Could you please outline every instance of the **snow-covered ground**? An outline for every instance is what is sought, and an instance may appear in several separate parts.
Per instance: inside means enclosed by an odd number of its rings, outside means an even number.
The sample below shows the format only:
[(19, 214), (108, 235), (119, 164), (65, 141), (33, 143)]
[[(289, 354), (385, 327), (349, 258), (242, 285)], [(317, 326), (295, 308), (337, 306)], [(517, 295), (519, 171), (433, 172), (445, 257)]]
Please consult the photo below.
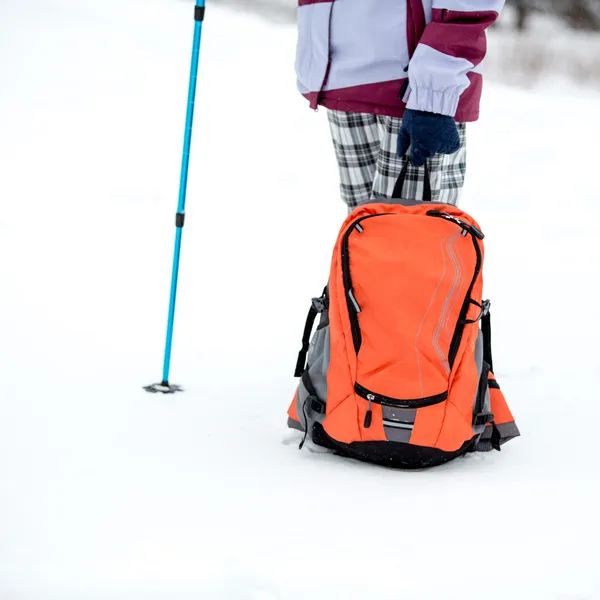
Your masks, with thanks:
[(462, 206), (474, 214), (488, 234), (486, 287), (493, 302), (497, 372), (523, 434), (500, 453), (470, 457), (430, 472), (404, 473), (369, 467), (308, 449), (298, 452), (299, 435), (286, 429), (286, 412), (295, 384), (292, 375), (307, 303), (325, 284), (332, 244), (344, 214), (324, 112), (310, 112), (293, 88), (294, 31), (225, 9), (209, 9), (204, 31), (171, 379), (187, 388), (184, 394), (168, 397), (145, 394), (141, 386), (160, 379), (192, 30), (191, 3), (172, 0), (1, 0), (0, 15), (0, 600), (359, 600), (477, 600), (594, 600), (600, 598), (600, 473), (596, 426), (600, 420), (600, 326), (596, 307), (600, 265), (597, 158), (599, 94), (564, 86), (529, 91), (488, 84), (480, 123), (470, 127), (469, 173)]

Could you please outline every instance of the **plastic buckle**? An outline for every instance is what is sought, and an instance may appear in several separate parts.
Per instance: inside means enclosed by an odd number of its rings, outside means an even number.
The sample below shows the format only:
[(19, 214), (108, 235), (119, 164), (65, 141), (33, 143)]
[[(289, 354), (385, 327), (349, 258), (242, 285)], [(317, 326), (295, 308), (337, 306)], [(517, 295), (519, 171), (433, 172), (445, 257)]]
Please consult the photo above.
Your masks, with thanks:
[(488, 300), (484, 300), (482, 304), (482, 310), (480, 319), (486, 316), (490, 313), (491, 302), (488, 298)]
[(312, 411), (318, 414), (325, 414), (326, 408), (325, 403), (315, 396), (310, 396), (306, 399), (310, 401), (310, 407)]
[(319, 313), (325, 312), (326, 308), (326, 304), (325, 299), (322, 295), (322, 297), (312, 299), (312, 305), (315, 310)]
[(473, 425), (476, 426), (487, 425), (494, 422), (494, 414), (490, 412), (485, 413), (480, 413), (475, 415), (473, 421)]

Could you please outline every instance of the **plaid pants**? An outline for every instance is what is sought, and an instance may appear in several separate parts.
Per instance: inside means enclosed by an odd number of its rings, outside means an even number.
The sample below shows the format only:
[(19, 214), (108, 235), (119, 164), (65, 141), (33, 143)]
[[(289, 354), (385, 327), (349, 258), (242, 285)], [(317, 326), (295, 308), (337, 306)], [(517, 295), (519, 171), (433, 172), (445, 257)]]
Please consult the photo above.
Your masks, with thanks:
[[(398, 158), (396, 152), (398, 132), (402, 121), (398, 118), (359, 113), (351, 113), (327, 110), (336, 155), (340, 172), (340, 186), (342, 199), (351, 209), (372, 199), (390, 198), (406, 158)], [(466, 169), (466, 123), (457, 123), (462, 147), (453, 155), (439, 154), (428, 160), (433, 202), (440, 202), (457, 205), (464, 181)], [(423, 195), (423, 185), (424, 169), (409, 165), (402, 197), (421, 201)]]

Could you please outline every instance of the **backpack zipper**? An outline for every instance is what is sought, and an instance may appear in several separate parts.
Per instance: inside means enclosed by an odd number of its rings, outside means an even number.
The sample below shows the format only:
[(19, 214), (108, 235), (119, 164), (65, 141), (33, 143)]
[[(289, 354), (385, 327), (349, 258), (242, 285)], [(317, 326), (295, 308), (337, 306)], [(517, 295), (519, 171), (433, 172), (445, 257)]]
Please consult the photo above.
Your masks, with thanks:
[(402, 399), (394, 398), (375, 393), (371, 391), (359, 384), (355, 382), (354, 390), (357, 395), (368, 401), (368, 409), (364, 421), (364, 428), (370, 428), (372, 421), (372, 403), (395, 408), (414, 409), (423, 408), (436, 405), (445, 401), (449, 397), (447, 392), (433, 396), (416, 399)]
[(432, 210), (425, 213), (429, 216), (445, 219), (458, 225), (466, 232), (470, 234), (473, 242), (475, 251), (477, 256), (476, 261), (475, 272), (462, 306), (452, 340), (450, 346), (448, 358), (450, 369), (452, 370), (463, 336), (466, 324), (466, 319), (471, 301), (471, 296), (473, 289), (481, 270), (482, 262), (482, 256), (481, 249), (477, 240), (483, 240), (485, 236), (477, 227), (459, 218), (439, 210)]
[[(462, 307), (449, 350), (448, 359), (450, 370), (452, 370), (464, 331), (466, 317), (469, 309), (471, 293), (481, 270), (482, 258), (481, 251), (477, 239), (483, 240), (485, 236), (478, 228), (459, 218), (438, 210), (430, 210), (425, 214), (432, 217), (445, 219), (458, 225), (466, 232), (471, 234), (477, 257), (475, 272)], [(361, 223), (368, 219), (376, 217), (393, 215), (396, 213), (382, 213), (374, 215), (368, 215), (355, 220), (349, 225), (342, 242), (342, 270), (345, 293), (355, 352), (358, 356), (362, 343), (362, 336), (358, 320), (358, 314), (360, 310), (360, 306), (354, 295), (350, 269), (349, 244), (349, 237), (354, 230), (362, 231)]]
[(417, 409), (432, 406), (444, 402), (448, 397), (447, 391), (437, 395), (415, 399), (400, 399), (378, 394), (369, 390), (356, 382), (354, 388), (359, 396), (370, 402), (394, 408), (400, 408)]
[(350, 319), (353, 342), (355, 351), (357, 355), (362, 344), (362, 336), (358, 320), (358, 314), (360, 311), (360, 307), (354, 295), (350, 270), (349, 245), (349, 238), (351, 234), (355, 229), (361, 233), (363, 228), (359, 225), (364, 221), (371, 218), (376, 217), (393, 215), (395, 213), (381, 213), (374, 215), (368, 215), (360, 218), (352, 222), (349, 226), (344, 236), (342, 244), (342, 266), (343, 280), (348, 313)]

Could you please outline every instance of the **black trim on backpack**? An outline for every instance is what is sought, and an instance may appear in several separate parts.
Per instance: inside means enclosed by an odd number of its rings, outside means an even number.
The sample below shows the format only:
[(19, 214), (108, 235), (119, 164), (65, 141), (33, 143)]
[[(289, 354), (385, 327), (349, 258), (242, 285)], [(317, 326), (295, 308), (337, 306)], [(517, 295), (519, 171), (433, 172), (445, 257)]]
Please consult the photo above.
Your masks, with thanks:
[(299, 447), (300, 451), (303, 448), (309, 432), (309, 421), (307, 411), (307, 406), (312, 411), (320, 415), (324, 415), (326, 412), (326, 402), (320, 399), (310, 377), (308, 366), (304, 371), (301, 377), (301, 381), (309, 394), (302, 405), (302, 411), (304, 419), (304, 435)]
[(368, 215), (360, 218), (354, 221), (349, 225), (343, 238), (341, 251), (343, 280), (347, 306), (351, 327), (354, 348), (357, 355), (362, 344), (362, 336), (358, 320), (358, 314), (360, 309), (353, 294), (352, 281), (350, 271), (349, 242), (349, 238), (351, 234), (362, 222), (371, 218), (392, 215), (395, 213), (380, 213), (382, 214)]
[(492, 426), (491, 445), (493, 449), (500, 452), (501, 448), (502, 436), (495, 422), (492, 422)]
[(431, 210), (427, 212), (427, 216), (431, 216), (444, 219), (454, 223), (461, 227), (464, 230), (471, 234), (478, 239), (482, 240), (486, 237), (481, 230), (475, 226), (468, 222), (460, 218), (443, 211), (437, 210)]
[(486, 425), (494, 422), (494, 415), (490, 412), (485, 412), (485, 401), (488, 393), (490, 368), (488, 363), (484, 361), (482, 364), (482, 369), (478, 386), (477, 395), (474, 409), (473, 422), (473, 426), (477, 426)]
[(475, 300), (471, 298), (469, 300), (470, 304), (474, 305), (480, 309), (480, 314), (474, 319), (467, 319), (463, 322), (466, 324), (472, 324), (479, 323), (485, 316), (489, 314), (491, 302), (488, 300), (484, 300), (481, 304)]
[(423, 469), (438, 466), (448, 462), (474, 450), (479, 436), (474, 437), (466, 442), (456, 452), (445, 452), (439, 449), (398, 442), (385, 441), (369, 442), (355, 442), (348, 444), (336, 441), (327, 434), (320, 423), (315, 423), (312, 432), (312, 439), (315, 444), (335, 451), (338, 455), (385, 467), (397, 469)]
[(356, 382), (354, 388), (357, 395), (370, 402), (394, 408), (408, 408), (415, 409), (427, 407), (442, 403), (448, 398), (448, 392), (446, 392), (433, 396), (416, 399), (401, 399), (393, 398), (372, 392)]
[(450, 346), (449, 355), (448, 357), (450, 369), (452, 369), (461, 343), (466, 325), (467, 316), (471, 301), (471, 295), (478, 277), (481, 271), (482, 263), (482, 254), (481, 249), (477, 240), (478, 236), (470, 230), (466, 230), (471, 233), (471, 238), (476, 252), (477, 258), (474, 276), (468, 289), (465, 300), (462, 307)]
[[(481, 271), (483, 259), (481, 250), (478, 240), (483, 240), (485, 236), (478, 228), (459, 218), (438, 210), (431, 210), (426, 213), (430, 217), (442, 218), (458, 225), (471, 236), (476, 254), (476, 263), (474, 275), (462, 306), (450, 346), (448, 358), (450, 369), (452, 369), (461, 343), (467, 321), (467, 314), (472, 301), (471, 295), (478, 277)], [(396, 213), (382, 213), (364, 216), (352, 222), (348, 227), (342, 242), (342, 272), (348, 313), (350, 321), (353, 341), (355, 352), (358, 356), (362, 343), (362, 335), (359, 324), (358, 315), (360, 308), (354, 296), (350, 270), (349, 239), (352, 232), (364, 221), (371, 218), (393, 215)], [(485, 309), (482, 305), (482, 314)]]
[(491, 338), (491, 317), (488, 309), (488, 312), (482, 317), (481, 322), (481, 328), (483, 339), (483, 354), (484, 360), (489, 364), (491, 372), (494, 372), (493, 365), (492, 353)]

